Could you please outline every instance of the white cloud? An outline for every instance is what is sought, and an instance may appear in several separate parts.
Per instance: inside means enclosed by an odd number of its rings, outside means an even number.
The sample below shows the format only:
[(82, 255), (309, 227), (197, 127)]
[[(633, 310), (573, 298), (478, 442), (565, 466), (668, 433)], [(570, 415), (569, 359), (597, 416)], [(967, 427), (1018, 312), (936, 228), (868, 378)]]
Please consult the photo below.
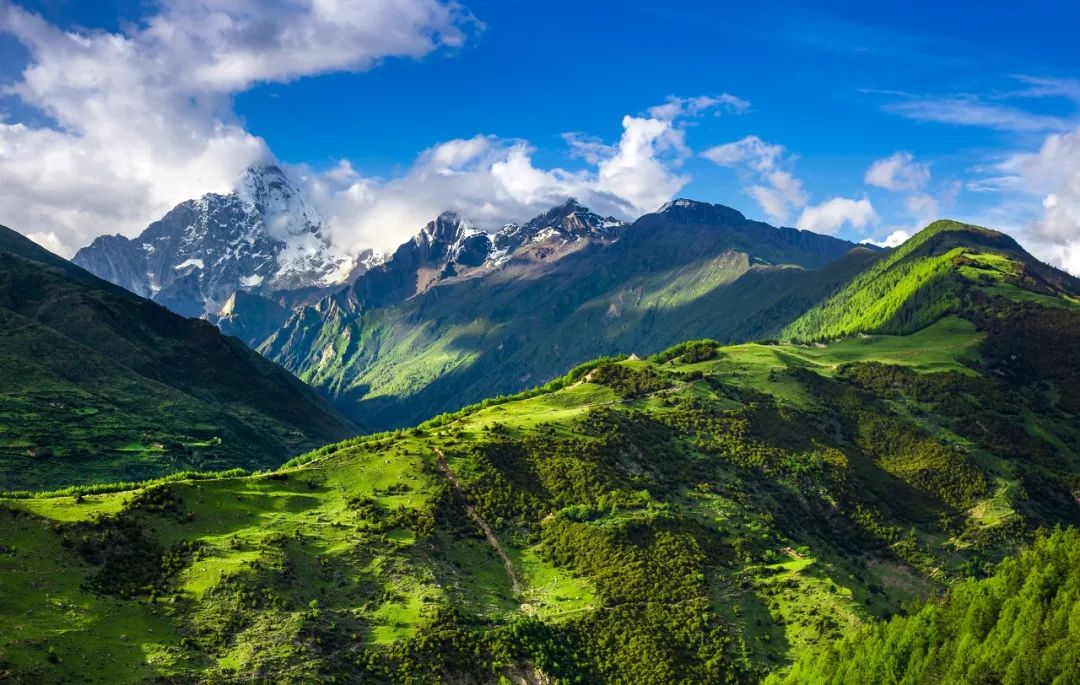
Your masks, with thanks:
[(1067, 125), (1064, 120), (1055, 116), (1036, 114), (1008, 105), (988, 103), (973, 97), (913, 97), (885, 105), (885, 110), (909, 119), (916, 121), (989, 128), (1004, 131), (1032, 133), (1063, 130)]
[(1041, 201), (1041, 214), (1028, 225), (1026, 232), (1034, 252), (1041, 257), (1075, 274), (1080, 274), (1080, 128), (1069, 133), (1048, 135), (1037, 152), (1014, 155), (1002, 165), (1003, 170), (1015, 174), (1019, 187), (1028, 194), (1036, 196)]
[(700, 96), (688, 98), (669, 96), (664, 104), (651, 107), (648, 111), (650, 117), (657, 119), (670, 121), (683, 116), (694, 116), (709, 110), (721, 109), (729, 113), (742, 114), (750, 111), (751, 103), (733, 95), (724, 93), (717, 96)]
[(68, 256), (99, 233), (136, 233), (179, 201), (210, 191), (225, 191), (246, 165), (271, 156), (264, 141), (246, 131), (231, 112), (231, 96), (257, 82), (282, 81), (327, 71), (367, 69), (388, 56), (420, 57), (442, 46), (457, 47), (472, 21), (456, 4), (429, 0), (315, 0), (308, 2), (237, 0), (163, 0), (157, 14), (121, 33), (79, 30), (63, 31), (11, 3), (0, 3), (0, 32), (10, 33), (27, 47), (31, 59), (20, 80), (5, 90), (52, 119), (53, 126), (0, 122), (0, 220), (39, 237), (48, 247)]
[(929, 164), (915, 162), (913, 155), (909, 152), (896, 152), (888, 157), (874, 161), (866, 172), (864, 179), (867, 184), (893, 191), (915, 191), (924, 187), (929, 180), (930, 174)]
[(770, 218), (777, 223), (785, 223), (793, 211), (804, 205), (809, 200), (801, 182), (789, 173), (784, 171), (773, 171), (764, 175), (765, 184), (756, 184), (749, 187), (747, 191), (758, 203)]
[(809, 197), (800, 180), (783, 168), (793, 162), (782, 145), (767, 143), (756, 135), (749, 135), (739, 140), (710, 148), (701, 153), (701, 157), (723, 166), (729, 166), (738, 171), (745, 177), (753, 177), (753, 181), (744, 179), (747, 184), (745, 190), (758, 204), (774, 224), (784, 224), (796, 210), (807, 203)]
[(862, 230), (871, 225), (878, 223), (879, 219), (870, 201), (866, 198), (856, 200), (840, 197), (834, 197), (820, 204), (804, 208), (796, 224), (798, 228), (826, 234), (835, 234), (843, 225), (848, 225), (858, 230)]
[(423, 152), (404, 174), (390, 179), (363, 178), (345, 161), (322, 175), (301, 169), (310, 194), (327, 215), (336, 241), (352, 253), (366, 246), (392, 250), (440, 212), (451, 209), (490, 229), (535, 215), (573, 196), (599, 213), (629, 219), (655, 209), (674, 196), (689, 179), (674, 170), (688, 152), (678, 121), (648, 117), (624, 116), (622, 135), (617, 143), (609, 144), (570, 133), (564, 136), (575, 155), (584, 158), (592, 167), (577, 171), (538, 168), (533, 161), (533, 149), (527, 141), (484, 136), (442, 142)]
[(719, 165), (734, 168), (744, 176), (755, 178), (745, 189), (774, 223), (782, 224), (789, 220), (793, 212), (806, 204), (808, 197), (800, 180), (781, 167), (789, 165), (791, 161), (783, 146), (766, 142), (757, 136), (751, 135), (736, 141), (712, 147), (702, 152), (701, 156)]
[(889, 233), (886, 238), (880, 241), (872, 239), (867, 239), (861, 242), (881, 247), (890, 248), (897, 247), (907, 241), (913, 235), (910, 231), (903, 229), (898, 229)]
[(785, 151), (783, 146), (767, 143), (757, 136), (751, 135), (740, 140), (712, 147), (702, 152), (701, 156), (719, 165), (734, 167), (745, 164), (756, 171), (764, 173), (773, 169)]
[(790, 167), (794, 160), (781, 145), (768, 143), (757, 136), (750, 135), (740, 140), (706, 149), (701, 155), (719, 165), (734, 168), (744, 176), (755, 179), (744, 189), (758, 204), (774, 224), (785, 224), (796, 210), (803, 209), (796, 224), (800, 228), (828, 234), (836, 233), (842, 226), (847, 225), (860, 230), (879, 221), (868, 199), (854, 200), (837, 196), (816, 206), (807, 206), (809, 196), (800, 180), (784, 167)]

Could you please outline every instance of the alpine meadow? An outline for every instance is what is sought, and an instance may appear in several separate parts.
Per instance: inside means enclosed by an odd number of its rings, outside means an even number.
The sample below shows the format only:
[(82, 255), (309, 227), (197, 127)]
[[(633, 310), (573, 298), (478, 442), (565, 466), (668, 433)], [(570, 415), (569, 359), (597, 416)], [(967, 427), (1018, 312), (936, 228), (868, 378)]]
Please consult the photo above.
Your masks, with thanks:
[(1071, 6), (779, 4), (767, 10), (677, 0), (667, 6), (427, 0), (172, 0), (0, 3), (0, 440), (0, 683), (750, 684), (1069, 685), (1080, 681), (1080, 86)]

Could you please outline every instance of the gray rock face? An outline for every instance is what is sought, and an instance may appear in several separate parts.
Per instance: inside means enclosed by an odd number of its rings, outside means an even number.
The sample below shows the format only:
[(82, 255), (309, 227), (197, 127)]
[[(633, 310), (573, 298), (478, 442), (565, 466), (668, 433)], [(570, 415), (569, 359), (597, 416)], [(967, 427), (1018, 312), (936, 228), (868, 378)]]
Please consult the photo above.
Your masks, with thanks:
[(488, 260), (498, 265), (506, 262), (521, 248), (530, 244), (552, 242), (562, 243), (575, 242), (588, 238), (611, 238), (624, 223), (612, 217), (603, 217), (589, 210), (572, 198), (564, 204), (553, 208), (524, 224), (508, 224), (492, 236), (492, 249)]
[(429, 223), (385, 260), (352, 282), (349, 300), (352, 306), (363, 308), (388, 306), (425, 292), (436, 284), (457, 277), (473, 277), (501, 269), (515, 259), (525, 261), (546, 260), (593, 241), (612, 241), (623, 222), (595, 214), (571, 199), (524, 224), (510, 224), (494, 234), (488, 234), (454, 212), (445, 212)]
[(185, 316), (216, 316), (233, 293), (240, 291), (268, 295), (278, 291), (329, 287), (344, 281), (353, 265), (351, 260), (335, 253), (325, 233), (324, 220), (277, 166), (255, 166), (242, 173), (234, 192), (226, 195), (210, 194), (180, 204), (134, 239), (104, 235), (78, 252), (72, 261), (96, 275), (160, 303)]
[(210, 321), (218, 326), (224, 334), (238, 337), (250, 346), (255, 347), (282, 326), (288, 318), (290, 310), (274, 300), (242, 290), (237, 290), (228, 298), (217, 317), (210, 316)]

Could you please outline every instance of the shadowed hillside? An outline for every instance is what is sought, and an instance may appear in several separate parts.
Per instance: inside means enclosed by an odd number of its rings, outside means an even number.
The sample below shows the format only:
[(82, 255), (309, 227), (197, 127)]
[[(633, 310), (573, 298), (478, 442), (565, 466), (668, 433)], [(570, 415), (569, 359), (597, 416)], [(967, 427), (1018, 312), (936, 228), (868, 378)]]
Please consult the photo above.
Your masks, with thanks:
[(311, 447), (350, 435), (352, 425), (303, 383), (204, 321), (184, 318), (95, 277), (6, 228), (0, 227), (0, 396), (0, 484), (7, 489), (54, 487), (63, 484), (147, 478), (185, 469), (270, 466)]

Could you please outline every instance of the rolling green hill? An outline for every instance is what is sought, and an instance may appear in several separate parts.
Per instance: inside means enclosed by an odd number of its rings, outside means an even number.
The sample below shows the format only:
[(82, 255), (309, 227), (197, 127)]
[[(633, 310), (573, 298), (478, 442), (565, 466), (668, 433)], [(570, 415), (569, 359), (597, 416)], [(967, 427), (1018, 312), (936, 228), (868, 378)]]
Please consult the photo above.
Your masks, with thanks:
[(352, 425), (302, 382), (203, 321), (186, 319), (95, 277), (6, 228), (0, 226), (0, 488), (37, 489), (67, 484), (150, 478), (185, 469), (255, 468), (278, 464), (289, 456), (353, 433)]
[[(1065, 682), (1078, 671), (1049, 660), (1070, 654), (1056, 647), (1075, 582), (1063, 580), (1076, 553), (1076, 533), (1059, 534), (1018, 559), (1000, 563), (1031, 543), (1038, 528), (1080, 524), (1080, 407), (1076, 399), (1080, 313), (1067, 296), (998, 262), (997, 250), (974, 248), (964, 236), (964, 258), (948, 262), (965, 280), (991, 262), (991, 279), (968, 289), (932, 323), (906, 335), (865, 334), (827, 342), (723, 345), (707, 340), (685, 343), (650, 358), (598, 359), (533, 391), (491, 400), (418, 426), (331, 444), (268, 473), (169, 480), (128, 489), (104, 487), (0, 500), (0, 677), (29, 682), (227, 681), (320, 682), (590, 683), (755, 682), (768, 675), (828, 674), (829, 659), (880, 652), (877, 645), (928, 639), (912, 627), (958, 625), (967, 605), (988, 612), (955, 640), (976, 639), (1020, 624), (1058, 631), (1037, 643), (1049, 665), (1022, 682)], [(993, 616), (1013, 587), (1023, 587), (1016, 609), (1045, 598), (1054, 615)], [(901, 682), (904, 673), (921, 674), (914, 651), (880, 661), (898, 666), (865, 682)], [(944, 668), (970, 647), (930, 634)], [(1043, 561), (1060, 572), (1028, 588), (1019, 578)], [(950, 609), (917, 608), (951, 587)]]
[(835, 293), (803, 314), (784, 329), (783, 336), (790, 339), (815, 340), (869, 332), (901, 334), (921, 329), (947, 313), (967, 307), (973, 293), (998, 295), (1023, 301), (1037, 301), (1062, 306), (1080, 305), (1080, 280), (1037, 261), (1008, 236), (1000, 232), (952, 221), (943, 220), (932, 223), (898, 248), (857, 275)]

